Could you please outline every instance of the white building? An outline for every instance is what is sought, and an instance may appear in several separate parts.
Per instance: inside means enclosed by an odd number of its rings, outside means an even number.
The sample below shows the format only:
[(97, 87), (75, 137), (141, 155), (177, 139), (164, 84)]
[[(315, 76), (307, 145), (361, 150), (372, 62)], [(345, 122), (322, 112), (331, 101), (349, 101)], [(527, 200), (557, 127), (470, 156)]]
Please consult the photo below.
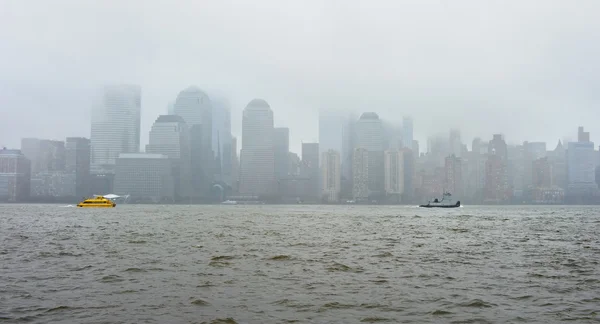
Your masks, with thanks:
[(322, 183), (322, 196), (329, 202), (338, 202), (339, 200), (341, 188), (341, 171), (340, 152), (331, 149), (322, 153), (321, 161)]
[(386, 195), (391, 196), (395, 196), (400, 197), (404, 192), (404, 157), (402, 151), (393, 150), (385, 151), (384, 158), (385, 186)]
[(173, 172), (175, 195), (178, 198), (190, 197), (191, 191), (191, 164), (189, 129), (181, 116), (173, 115), (162, 115), (157, 118), (150, 131), (149, 136), (149, 143), (146, 147), (146, 153), (161, 154), (166, 155), (171, 161)]
[(366, 149), (360, 148), (355, 148), (353, 156), (353, 164), (352, 168), (353, 172), (353, 196), (354, 200), (364, 200), (368, 199), (369, 195), (369, 153)]
[(132, 202), (140, 201), (143, 202), (172, 202), (174, 199), (174, 189), (172, 173), (171, 162), (168, 156), (161, 154), (139, 153), (132, 153), (128, 154), (120, 154), (116, 161), (114, 188), (114, 193), (122, 196), (129, 195)]
[(116, 85), (105, 87), (101, 97), (92, 109), (91, 134), (91, 168), (93, 173), (114, 172), (115, 159), (122, 153), (135, 153), (139, 152), (140, 146), (140, 123), (141, 101), (141, 87), (134, 85)]
[(239, 191), (241, 195), (261, 196), (268, 196), (274, 194), (275, 178), (273, 134), (274, 130), (273, 113), (270, 107), (266, 101), (261, 99), (254, 99), (248, 103), (243, 112), (242, 129), (242, 145), (240, 163), (240, 184)]
[(385, 140), (384, 138), (385, 134), (382, 122), (377, 114), (373, 112), (366, 112), (361, 115), (356, 125), (356, 139), (355, 148), (363, 148), (372, 151), (383, 152), (385, 148), (384, 146)]

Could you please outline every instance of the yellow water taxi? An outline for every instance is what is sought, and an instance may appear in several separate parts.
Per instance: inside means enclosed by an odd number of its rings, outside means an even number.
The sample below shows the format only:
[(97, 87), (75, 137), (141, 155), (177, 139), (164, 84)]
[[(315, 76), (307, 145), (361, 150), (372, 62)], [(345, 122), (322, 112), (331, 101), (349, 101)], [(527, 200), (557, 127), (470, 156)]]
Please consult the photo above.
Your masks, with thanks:
[(116, 206), (116, 203), (102, 196), (97, 196), (93, 198), (85, 199), (84, 201), (77, 204), (77, 207), (90, 208), (111, 208)]

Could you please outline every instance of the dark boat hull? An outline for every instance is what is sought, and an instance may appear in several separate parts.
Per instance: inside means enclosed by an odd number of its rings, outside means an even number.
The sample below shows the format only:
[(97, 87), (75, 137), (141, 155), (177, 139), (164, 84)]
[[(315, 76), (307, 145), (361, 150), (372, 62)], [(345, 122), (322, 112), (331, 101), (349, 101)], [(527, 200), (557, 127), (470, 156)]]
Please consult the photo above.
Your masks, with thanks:
[(460, 202), (459, 200), (456, 204), (452, 205), (429, 205), (431, 204), (423, 205), (419, 205), (419, 207), (424, 208), (457, 208), (461, 206)]

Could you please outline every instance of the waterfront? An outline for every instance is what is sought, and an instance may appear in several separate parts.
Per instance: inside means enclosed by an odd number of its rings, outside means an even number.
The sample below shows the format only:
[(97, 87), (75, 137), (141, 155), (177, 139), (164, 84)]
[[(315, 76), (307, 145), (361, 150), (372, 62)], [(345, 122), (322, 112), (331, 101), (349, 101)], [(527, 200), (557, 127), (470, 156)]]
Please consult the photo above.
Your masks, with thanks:
[(6, 322), (61, 323), (282, 323), (431, 322), (480, 323), (557, 323), (566, 321), (589, 322), (600, 319), (596, 313), (600, 302), (600, 213), (597, 207), (568, 206), (468, 206), (451, 210), (433, 210), (402, 206), (180, 206), (122, 205), (106, 210), (77, 209), (55, 205), (0, 205), (0, 301), (0, 319)]

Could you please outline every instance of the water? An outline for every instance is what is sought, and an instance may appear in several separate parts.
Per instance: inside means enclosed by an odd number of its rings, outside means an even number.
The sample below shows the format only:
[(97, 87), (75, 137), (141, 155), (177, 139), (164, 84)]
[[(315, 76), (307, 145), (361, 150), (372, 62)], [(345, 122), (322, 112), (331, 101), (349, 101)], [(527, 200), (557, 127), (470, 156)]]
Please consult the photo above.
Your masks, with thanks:
[(557, 323), (570, 320), (583, 323), (600, 320), (600, 213), (597, 207), (467, 207), (449, 210), (420, 209), (411, 207), (343, 206), (141, 206), (125, 205), (103, 210), (68, 208), (57, 205), (0, 205), (0, 322), (63, 323), (345, 323), (374, 322), (463, 323)]

